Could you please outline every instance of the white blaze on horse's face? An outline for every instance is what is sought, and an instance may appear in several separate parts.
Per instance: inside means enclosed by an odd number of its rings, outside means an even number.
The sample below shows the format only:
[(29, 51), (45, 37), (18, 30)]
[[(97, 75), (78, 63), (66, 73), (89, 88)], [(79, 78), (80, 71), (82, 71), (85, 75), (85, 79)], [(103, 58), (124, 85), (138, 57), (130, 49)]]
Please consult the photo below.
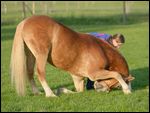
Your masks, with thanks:
[(106, 84), (105, 82), (101, 81), (100, 82), (96, 81), (94, 83), (94, 89), (98, 92), (109, 92), (110, 90), (110, 89)]

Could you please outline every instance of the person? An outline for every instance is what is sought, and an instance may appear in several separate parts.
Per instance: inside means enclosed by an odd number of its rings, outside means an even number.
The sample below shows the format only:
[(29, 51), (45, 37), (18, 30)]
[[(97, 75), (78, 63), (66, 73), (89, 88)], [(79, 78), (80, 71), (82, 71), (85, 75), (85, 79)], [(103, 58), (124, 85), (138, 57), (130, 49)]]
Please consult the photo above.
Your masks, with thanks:
[(110, 44), (116, 48), (120, 48), (120, 47), (124, 42), (125, 44), (125, 39), (123, 35), (121, 34), (116, 34), (112, 35), (103, 33), (91, 32), (92, 33), (88, 33), (98, 38), (102, 39), (106, 41)]
[[(112, 35), (103, 33), (91, 32), (92, 33), (87, 33), (94, 36), (97, 38), (99, 38), (106, 41), (111, 45), (116, 48), (119, 49), (122, 45), (123, 44), (125, 43), (125, 39), (123, 35), (121, 34), (116, 34)], [(91, 81), (88, 77), (86, 87), (87, 90), (94, 89), (94, 81)]]

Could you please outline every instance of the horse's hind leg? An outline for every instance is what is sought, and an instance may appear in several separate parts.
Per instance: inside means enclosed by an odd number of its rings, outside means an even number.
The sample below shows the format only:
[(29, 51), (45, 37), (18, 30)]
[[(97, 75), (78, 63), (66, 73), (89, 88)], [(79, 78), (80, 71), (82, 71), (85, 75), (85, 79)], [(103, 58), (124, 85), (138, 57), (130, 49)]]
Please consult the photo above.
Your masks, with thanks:
[(102, 79), (101, 80), (103, 79), (114, 78), (119, 81), (119, 82), (121, 85), (123, 89), (123, 91), (126, 95), (127, 94), (131, 93), (129, 86), (126, 84), (122, 77), (119, 73), (114, 71), (113, 71), (102, 70), (98, 71), (89, 75), (92, 75), (88, 77), (90, 78), (90, 79), (94, 81)]
[(27, 63), (26, 61), (27, 65), (27, 74), (29, 79), (30, 85), (31, 83), (32, 90), (34, 94), (39, 94), (39, 91), (37, 87), (36, 86), (34, 79), (34, 70), (35, 62), (35, 58), (29, 49), (26, 47), (26, 51), (27, 61), (26, 59)]
[(55, 96), (55, 95), (49, 87), (46, 81), (45, 76), (45, 69), (47, 60), (47, 56), (49, 55), (46, 54), (41, 54), (36, 57), (36, 62), (37, 68), (36, 66), (37, 70), (38, 78), (42, 86), (43, 87), (46, 94), (46, 97), (51, 97), (49, 96), (53, 97)]

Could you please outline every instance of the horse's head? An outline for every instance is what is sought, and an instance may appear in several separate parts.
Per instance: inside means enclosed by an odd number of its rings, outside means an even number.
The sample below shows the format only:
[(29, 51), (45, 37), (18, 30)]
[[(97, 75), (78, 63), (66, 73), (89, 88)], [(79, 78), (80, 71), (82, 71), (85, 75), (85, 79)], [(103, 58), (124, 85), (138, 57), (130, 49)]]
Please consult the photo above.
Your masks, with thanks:
[[(121, 88), (121, 86), (119, 82), (115, 79), (109, 79), (105, 80), (99, 80), (94, 82), (94, 87), (97, 92), (103, 91), (104, 92), (109, 92), (111, 89), (116, 88)], [(129, 85), (131, 85), (131, 81), (135, 79), (135, 77), (133, 77), (130, 73), (129, 76), (124, 78), (125, 82)]]

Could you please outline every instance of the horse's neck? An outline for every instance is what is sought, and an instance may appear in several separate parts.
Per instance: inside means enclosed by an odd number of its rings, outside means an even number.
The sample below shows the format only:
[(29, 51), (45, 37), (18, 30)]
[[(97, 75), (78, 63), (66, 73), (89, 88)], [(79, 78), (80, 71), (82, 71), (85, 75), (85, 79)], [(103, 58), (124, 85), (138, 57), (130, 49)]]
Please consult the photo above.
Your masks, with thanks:
[(116, 48), (112, 47), (111, 45), (106, 42), (102, 40), (99, 40), (99, 43), (102, 49), (104, 50), (105, 54), (107, 57), (109, 64), (109, 65), (110, 70), (116, 71), (124, 75), (124, 76), (128, 76), (129, 74), (128, 64), (127, 63), (125, 59), (119, 52)]

